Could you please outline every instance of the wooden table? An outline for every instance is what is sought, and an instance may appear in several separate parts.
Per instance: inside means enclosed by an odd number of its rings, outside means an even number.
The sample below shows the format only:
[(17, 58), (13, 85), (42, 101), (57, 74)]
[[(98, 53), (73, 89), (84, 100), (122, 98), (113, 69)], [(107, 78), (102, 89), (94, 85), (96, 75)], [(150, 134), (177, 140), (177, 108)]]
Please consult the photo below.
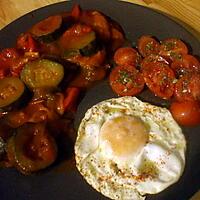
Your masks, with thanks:
[[(166, 14), (173, 18), (181, 24), (192, 33), (200, 40), (200, 25), (199, 21), (200, 17), (200, 0), (142, 0), (124, 0), (141, 5), (161, 11)], [(0, 0), (0, 29), (2, 28), (17, 18), (31, 11), (44, 6), (55, 3), (64, 1), (62, 0)], [(194, 197), (190, 200), (200, 200), (200, 191), (194, 195)]]

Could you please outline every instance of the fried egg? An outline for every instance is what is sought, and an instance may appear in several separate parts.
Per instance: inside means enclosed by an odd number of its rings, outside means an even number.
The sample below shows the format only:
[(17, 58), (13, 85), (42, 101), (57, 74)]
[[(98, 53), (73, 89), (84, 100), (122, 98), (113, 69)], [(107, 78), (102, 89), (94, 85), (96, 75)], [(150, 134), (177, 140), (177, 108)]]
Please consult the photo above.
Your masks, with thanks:
[(75, 145), (75, 153), (76, 165), (78, 169), (87, 182), (95, 189), (111, 199), (138, 200), (144, 200), (146, 194), (155, 194), (160, 192), (169, 186), (178, 181), (184, 170), (185, 162), (186, 141), (181, 129), (175, 121), (167, 109), (155, 106), (141, 101), (135, 97), (121, 97), (103, 101), (94, 106), (87, 111), (79, 126), (77, 139)]

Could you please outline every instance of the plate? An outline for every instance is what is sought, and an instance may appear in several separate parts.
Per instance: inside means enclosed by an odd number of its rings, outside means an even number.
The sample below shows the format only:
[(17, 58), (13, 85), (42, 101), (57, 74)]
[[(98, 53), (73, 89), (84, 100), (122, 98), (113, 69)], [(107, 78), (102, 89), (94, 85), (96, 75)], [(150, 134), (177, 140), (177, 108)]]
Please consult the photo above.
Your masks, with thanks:
[[(42, 199), (55, 200), (80, 200), (84, 199), (91, 200), (104, 200), (108, 199), (97, 192), (85, 182), (77, 170), (67, 164), (63, 164), (63, 170), (54, 170), (54, 166), (36, 175), (25, 176), (21, 174), (14, 169), (0, 169), (0, 200), (12, 199), (18, 200), (38, 200)], [(111, 17), (122, 25), (128, 37), (134, 44), (139, 36), (146, 34), (155, 35), (159, 40), (169, 37), (177, 37), (189, 44), (192, 54), (197, 55), (200, 51), (200, 45), (197, 39), (181, 26), (166, 16), (147, 8), (136, 5), (115, 0), (77, 0), (76, 3), (79, 3), (83, 9), (96, 9), (101, 11)], [(183, 175), (179, 181), (164, 191), (156, 195), (148, 195), (147, 200), (188, 200), (200, 186), (200, 149), (199, 140), (200, 126), (192, 128), (185, 128), (183, 129), (187, 142), (186, 163), (186, 167)], [(14, 45), (16, 37), (34, 24), (47, 16), (61, 12), (70, 10), (75, 1), (71, 1), (54, 4), (34, 11), (18, 19), (10, 24), (0, 31), (0, 49), (6, 48)], [(89, 91), (81, 103), (76, 118), (76, 124), (78, 124), (86, 109), (98, 102), (104, 99), (110, 98), (114, 95), (106, 82), (102, 83)]]

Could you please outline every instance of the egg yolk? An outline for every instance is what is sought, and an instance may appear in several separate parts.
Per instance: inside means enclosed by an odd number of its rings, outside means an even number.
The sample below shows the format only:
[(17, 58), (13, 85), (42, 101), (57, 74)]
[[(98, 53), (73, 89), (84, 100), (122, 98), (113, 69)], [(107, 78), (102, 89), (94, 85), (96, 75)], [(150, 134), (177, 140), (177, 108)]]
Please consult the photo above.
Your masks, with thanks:
[(146, 143), (147, 143), (148, 139), (148, 131), (144, 124), (139, 118), (131, 116), (122, 116), (106, 121), (103, 125), (101, 129), (100, 136), (102, 140), (108, 142), (112, 149), (113, 153), (117, 156), (126, 156), (135, 154), (139, 153)]

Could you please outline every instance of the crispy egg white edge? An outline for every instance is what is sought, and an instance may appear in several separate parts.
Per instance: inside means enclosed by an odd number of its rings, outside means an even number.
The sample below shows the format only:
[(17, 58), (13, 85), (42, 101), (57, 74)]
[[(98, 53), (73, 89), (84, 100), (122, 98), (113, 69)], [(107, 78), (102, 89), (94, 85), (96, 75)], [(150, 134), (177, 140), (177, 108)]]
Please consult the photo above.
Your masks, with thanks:
[[(181, 157), (183, 164), (183, 168), (184, 170), (185, 161), (186, 141), (181, 129), (178, 125), (173, 118), (171, 114), (166, 108), (162, 108), (143, 102), (139, 100), (135, 97), (122, 97), (118, 98), (115, 98), (103, 101), (95, 105), (87, 111), (79, 127), (78, 134), (75, 146), (75, 155), (77, 168), (87, 181), (90, 184), (98, 191), (107, 196), (109, 195), (110, 198), (116, 199), (116, 196), (112, 198), (112, 195), (108, 194), (100, 188), (97, 188), (95, 184), (86, 175), (81, 168), (81, 163), (92, 153), (93, 153), (98, 146), (98, 139), (96, 140), (97, 144), (93, 140), (89, 141), (91, 145), (87, 152), (83, 152), (81, 147), (82, 145), (82, 138), (86, 137), (85, 132), (85, 128), (87, 123), (95, 118), (94, 116), (104, 114), (104, 105), (110, 106), (114, 109), (116, 104), (118, 106), (115, 108), (126, 109), (128, 106), (128, 109), (132, 109), (134, 111), (139, 111), (139, 117), (142, 117), (143, 120), (149, 120), (151, 115), (155, 116), (155, 123), (153, 126), (160, 124), (160, 128), (169, 134), (173, 134), (173, 131), (178, 132), (178, 134), (174, 134), (175, 139), (171, 141), (171, 145), (167, 144), (165, 145), (170, 148), (177, 145), (179, 146), (180, 157)], [(100, 127), (104, 123), (104, 119), (99, 119), (98, 124)], [(142, 199), (145, 197), (136, 194), (138, 199)], [(179, 177), (169, 184), (170, 185), (178, 181)], [(178, 145), (176, 141), (181, 141)], [(168, 127), (168, 124), (170, 124), (173, 126)], [(183, 169), (180, 173), (180, 176), (183, 172)], [(164, 129), (171, 129), (170, 131)], [(98, 138), (98, 135), (94, 136)], [(88, 137), (86, 140), (91, 138)]]

